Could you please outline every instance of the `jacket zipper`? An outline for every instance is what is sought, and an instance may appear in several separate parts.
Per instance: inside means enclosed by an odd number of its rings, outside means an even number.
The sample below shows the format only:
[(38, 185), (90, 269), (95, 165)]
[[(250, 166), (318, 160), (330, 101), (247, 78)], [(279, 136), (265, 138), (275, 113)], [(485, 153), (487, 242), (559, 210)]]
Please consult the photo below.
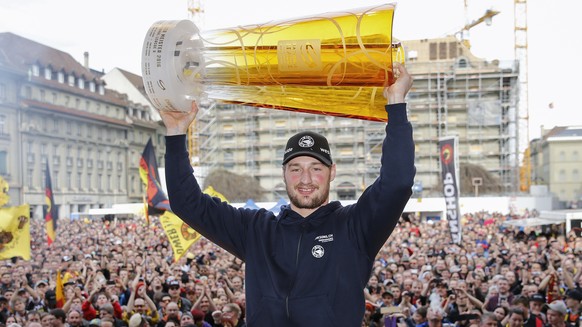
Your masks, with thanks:
[[(297, 247), (296, 256), (296, 270), (298, 267), (298, 265), (300, 248), (302, 240), (303, 232), (301, 232), (298, 243)], [(285, 301), (287, 317), (290, 318), (289, 303), (289, 293), (286, 297)], [(290, 292), (293, 287), (293, 285), (292, 285), (290, 289)], [(293, 282), (294, 285), (295, 280), (295, 278)]]

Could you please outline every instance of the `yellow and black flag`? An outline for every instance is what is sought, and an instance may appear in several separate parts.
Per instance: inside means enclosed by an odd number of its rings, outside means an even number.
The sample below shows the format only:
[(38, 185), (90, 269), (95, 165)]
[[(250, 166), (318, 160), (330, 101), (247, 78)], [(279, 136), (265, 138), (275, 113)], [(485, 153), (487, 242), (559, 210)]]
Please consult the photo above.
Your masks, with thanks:
[(147, 207), (145, 211), (147, 221), (150, 214), (160, 214), (160, 222), (172, 246), (175, 261), (178, 261), (186, 252), (189, 247), (200, 238), (200, 235), (185, 223), (177, 216), (171, 212), (169, 201), (167, 196), (164, 192), (159, 178), (157, 162), (154, 148), (150, 137), (142, 154), (139, 165), (140, 176), (146, 188), (145, 202)]
[(31, 256), (30, 239), (30, 215), (29, 204), (13, 207), (6, 207), (0, 208), (0, 260), (5, 260), (14, 257), (21, 257), (25, 260), (30, 260)]
[(42, 207), (45, 221), (47, 240), (49, 246), (55, 241), (56, 237), (57, 223), (58, 215), (58, 211), (54, 201), (49, 167), (48, 160), (46, 164), (45, 179), (45, 201), (46, 205)]

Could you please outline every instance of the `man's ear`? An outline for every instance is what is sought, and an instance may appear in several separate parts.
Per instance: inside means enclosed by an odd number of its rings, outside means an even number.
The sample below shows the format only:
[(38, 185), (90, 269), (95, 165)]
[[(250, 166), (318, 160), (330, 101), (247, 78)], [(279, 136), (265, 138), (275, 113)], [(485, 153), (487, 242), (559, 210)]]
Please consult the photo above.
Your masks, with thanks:
[(330, 168), (331, 172), (330, 173), (330, 182), (335, 180), (336, 174), (336, 164), (332, 164), (332, 166)]

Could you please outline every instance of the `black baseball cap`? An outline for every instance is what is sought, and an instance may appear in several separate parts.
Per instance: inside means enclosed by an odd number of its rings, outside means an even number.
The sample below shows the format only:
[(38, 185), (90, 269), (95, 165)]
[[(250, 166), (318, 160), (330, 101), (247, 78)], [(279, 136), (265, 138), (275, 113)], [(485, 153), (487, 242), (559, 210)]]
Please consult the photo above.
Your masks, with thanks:
[(327, 139), (322, 135), (315, 132), (305, 131), (296, 134), (289, 139), (286, 146), (283, 159), (283, 164), (285, 164), (294, 158), (300, 156), (309, 156), (318, 160), (327, 166), (331, 166), (333, 162), (331, 156), (331, 151)]

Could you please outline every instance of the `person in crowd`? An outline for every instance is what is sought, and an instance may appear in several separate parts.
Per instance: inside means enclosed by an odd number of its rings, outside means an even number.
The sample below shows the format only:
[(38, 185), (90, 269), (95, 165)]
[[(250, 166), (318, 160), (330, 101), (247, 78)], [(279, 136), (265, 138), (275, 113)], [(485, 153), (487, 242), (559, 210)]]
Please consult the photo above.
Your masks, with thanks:
[(566, 314), (567, 316), (568, 311), (565, 303), (561, 300), (556, 300), (546, 305), (547, 313), (546, 311), (547, 322), (546, 327), (572, 327), (565, 319)]
[(81, 310), (76, 309), (72, 309), (68, 311), (66, 323), (70, 327), (81, 327), (85, 325), (83, 321), (82, 314)]
[(182, 296), (182, 290), (181, 283), (179, 279), (172, 279), (168, 284), (168, 293), (170, 296), (172, 301), (177, 304), (181, 312), (188, 312), (192, 309), (192, 304), (187, 298)]
[(241, 321), (241, 308), (235, 303), (227, 303), (222, 310), (222, 316), (221, 320), (222, 322), (222, 326), (227, 327), (245, 327), (246, 325), (242, 319)]
[(568, 311), (565, 318), (566, 322), (577, 327), (581, 327), (582, 313), (582, 307), (581, 303), (582, 299), (582, 292), (576, 289), (569, 289), (566, 293), (565, 301)]
[(479, 327), (498, 327), (499, 323), (496, 317), (493, 313), (489, 312), (486, 312), (482, 314), (480, 318)]
[(509, 312), (507, 316), (508, 318), (508, 322), (507, 327), (523, 327), (525, 319), (526, 319), (525, 314), (523, 310), (519, 308), (512, 308)]

